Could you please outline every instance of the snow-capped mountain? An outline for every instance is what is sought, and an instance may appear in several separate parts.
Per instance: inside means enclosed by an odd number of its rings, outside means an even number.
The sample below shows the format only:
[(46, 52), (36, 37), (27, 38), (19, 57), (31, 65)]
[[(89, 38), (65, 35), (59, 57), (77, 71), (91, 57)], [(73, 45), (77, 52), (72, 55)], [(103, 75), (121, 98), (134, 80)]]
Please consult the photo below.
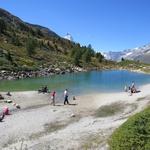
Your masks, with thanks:
[(132, 60), (138, 60), (142, 62), (149, 63), (150, 63), (150, 44), (146, 45), (145, 45), (141, 47), (139, 47), (132, 49), (128, 49), (123, 51), (117, 52), (111, 52), (113, 51), (103, 53), (105, 58), (110, 60), (119, 61), (121, 60), (121, 58)]
[(68, 40), (73, 41), (73, 37), (71, 36), (72, 35), (68, 33), (63, 37)]

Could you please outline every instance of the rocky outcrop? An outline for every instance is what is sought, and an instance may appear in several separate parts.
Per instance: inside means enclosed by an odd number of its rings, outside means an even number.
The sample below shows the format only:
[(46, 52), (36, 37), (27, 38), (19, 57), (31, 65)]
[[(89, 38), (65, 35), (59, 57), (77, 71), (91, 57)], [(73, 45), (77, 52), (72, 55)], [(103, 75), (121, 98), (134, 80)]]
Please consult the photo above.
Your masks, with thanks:
[(13, 71), (1, 70), (0, 73), (0, 80), (10, 80), (23, 79), (27, 78), (42, 77), (47, 77), (53, 75), (60, 74), (64, 75), (63, 74), (69, 73), (80, 72), (87, 71), (82, 68), (73, 66), (66, 68), (57, 68), (59, 67), (55, 68), (54, 66), (50, 66), (46, 68), (42, 68), (42, 66), (39, 70), (33, 71)]

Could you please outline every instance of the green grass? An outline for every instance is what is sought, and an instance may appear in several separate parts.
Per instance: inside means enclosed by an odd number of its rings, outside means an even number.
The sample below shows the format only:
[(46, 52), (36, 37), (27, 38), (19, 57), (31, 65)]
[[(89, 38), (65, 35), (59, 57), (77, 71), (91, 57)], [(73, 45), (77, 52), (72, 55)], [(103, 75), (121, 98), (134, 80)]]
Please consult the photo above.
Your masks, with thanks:
[(109, 140), (110, 150), (149, 150), (150, 148), (150, 107), (148, 107), (148, 108), (141, 112), (131, 117), (122, 125), (113, 133)]
[(118, 63), (117, 64), (118, 67), (123, 69), (134, 70), (139, 70), (146, 73), (150, 73), (150, 64), (146, 64), (141, 62), (130, 60), (126, 60), (122, 61)]

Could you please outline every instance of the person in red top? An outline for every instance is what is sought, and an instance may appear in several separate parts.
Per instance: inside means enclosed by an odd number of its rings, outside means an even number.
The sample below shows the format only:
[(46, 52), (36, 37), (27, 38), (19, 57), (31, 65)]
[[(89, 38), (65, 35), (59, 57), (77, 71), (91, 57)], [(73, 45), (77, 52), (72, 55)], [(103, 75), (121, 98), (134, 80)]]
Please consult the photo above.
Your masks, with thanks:
[(9, 108), (8, 107), (4, 107), (3, 111), (4, 115), (9, 115), (10, 113), (9, 112)]
[(51, 98), (53, 106), (55, 106), (55, 100), (56, 92), (54, 90), (51, 94)]

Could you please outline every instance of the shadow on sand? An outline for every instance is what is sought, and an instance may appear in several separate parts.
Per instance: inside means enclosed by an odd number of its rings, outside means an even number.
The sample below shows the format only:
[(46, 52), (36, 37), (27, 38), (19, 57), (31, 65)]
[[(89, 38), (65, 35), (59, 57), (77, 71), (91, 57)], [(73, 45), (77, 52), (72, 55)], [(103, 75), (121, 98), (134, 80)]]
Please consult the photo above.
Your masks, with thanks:
[(71, 105), (74, 106), (78, 104), (73, 104), (69, 103), (68, 105)]
[[(65, 104), (66, 105), (68, 105), (75, 106), (79, 104), (70, 103), (69, 104)], [(64, 106), (64, 104), (55, 104), (54, 106)]]
[(138, 90), (137, 89), (136, 93), (140, 93), (142, 91)]

